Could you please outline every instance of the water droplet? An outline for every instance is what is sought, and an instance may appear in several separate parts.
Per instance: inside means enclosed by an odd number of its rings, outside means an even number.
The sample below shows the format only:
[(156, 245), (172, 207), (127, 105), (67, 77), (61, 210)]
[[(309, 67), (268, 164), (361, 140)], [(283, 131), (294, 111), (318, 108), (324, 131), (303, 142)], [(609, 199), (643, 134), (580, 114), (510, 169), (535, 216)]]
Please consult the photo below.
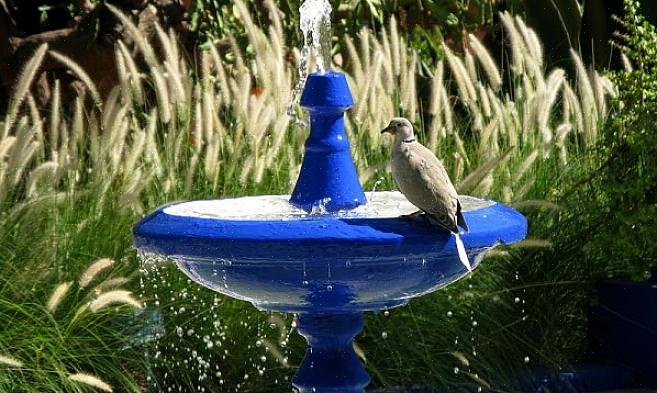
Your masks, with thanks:
[(514, 300), (514, 302), (517, 303), (515, 304), (520, 303), (521, 299), (519, 297), (515, 297)]
[(530, 361), (530, 360), (529, 356), (525, 356), (524, 358), (524, 362), (527, 363), (531, 362)]
[(472, 326), (475, 327), (479, 324), (478, 323), (475, 319), (475, 321), (472, 321)]
[(262, 346), (262, 342), (261, 340), (257, 340), (255, 344), (257, 346), (255, 347), (260, 347)]
[(460, 371), (458, 367), (454, 367), (454, 374), (458, 374), (459, 372)]
[(390, 313), (388, 310), (385, 310), (383, 313), (384, 316), (387, 317), (391, 314)]
[(447, 311), (446, 315), (448, 316), (446, 317), (452, 317), (453, 315), (452, 311)]
[(333, 290), (333, 286), (331, 285), (327, 285), (326, 288), (327, 291), (331, 291)]
[(384, 332), (381, 333), (382, 340), (383, 339), (387, 339), (388, 335), (388, 333), (384, 331)]

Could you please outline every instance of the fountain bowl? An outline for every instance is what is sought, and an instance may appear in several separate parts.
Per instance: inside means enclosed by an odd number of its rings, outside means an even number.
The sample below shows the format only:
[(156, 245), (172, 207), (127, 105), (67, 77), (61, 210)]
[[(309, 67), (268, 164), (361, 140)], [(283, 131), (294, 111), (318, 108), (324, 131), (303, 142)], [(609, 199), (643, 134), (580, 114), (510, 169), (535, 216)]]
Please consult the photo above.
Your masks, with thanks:
[[(308, 312), (343, 313), (379, 310), (403, 305), (412, 298), (440, 289), (469, 273), (459, 260), (452, 234), (425, 221), (399, 217), (417, 210), (398, 192), (369, 193), (370, 203), (354, 210), (333, 213), (311, 214), (290, 205), (288, 195), (248, 197), (175, 203), (160, 208), (140, 222), (134, 229), (135, 244), (141, 251), (169, 256), (187, 276), (203, 286), (235, 298), (248, 301), (263, 310), (300, 313)], [(473, 267), (477, 266), (487, 251), (498, 243), (513, 243), (525, 237), (527, 228), (526, 220), (522, 215), (500, 203), (472, 197), (461, 197), (465, 217), (472, 231), (461, 235)]]

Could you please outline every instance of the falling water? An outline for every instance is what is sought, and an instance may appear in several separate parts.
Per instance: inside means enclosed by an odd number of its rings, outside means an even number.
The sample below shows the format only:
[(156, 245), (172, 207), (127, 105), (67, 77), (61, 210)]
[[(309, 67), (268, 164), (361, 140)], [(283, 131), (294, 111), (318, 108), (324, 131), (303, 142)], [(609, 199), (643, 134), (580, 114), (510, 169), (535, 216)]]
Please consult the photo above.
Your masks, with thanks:
[[(141, 264), (140, 273), (140, 298), (145, 307), (140, 314), (140, 327), (133, 335), (134, 345), (140, 345), (144, 348), (147, 366), (147, 382), (152, 391), (171, 392), (209, 392), (219, 388), (236, 392), (249, 389), (247, 385), (272, 384), (271, 377), (266, 373), (269, 368), (287, 367), (288, 342), (295, 325), (289, 326), (289, 322), (273, 313), (269, 320), (275, 322), (274, 328), (264, 329), (268, 324), (257, 315), (253, 318), (250, 312), (243, 312), (243, 318), (234, 320), (222, 310), (227, 300), (224, 296), (192, 283), (177, 267), (175, 261), (166, 257), (139, 251)], [(232, 352), (246, 350), (250, 355), (238, 357), (244, 361), (242, 375), (236, 375), (234, 363), (236, 359)], [(253, 337), (256, 349), (249, 345), (244, 349), (243, 337)], [(216, 264), (216, 274), (221, 277), (223, 261)], [(239, 380), (243, 380), (234, 386), (227, 385)], [(240, 337), (235, 336), (235, 330), (240, 331)], [(281, 385), (287, 385), (287, 381), (280, 380)]]
[(313, 48), (315, 53), (317, 70), (321, 73), (325, 72), (330, 62), (330, 54), (331, 26), (330, 17), (332, 8), (328, 0), (307, 0), (300, 6), (300, 27), (302, 31), (304, 39), (304, 43), (299, 64), (299, 78), (293, 90), (291, 99), (288, 105), (287, 111), (288, 115), (292, 117), (297, 125), (304, 127), (306, 126), (305, 122), (298, 116), (294, 108), (304, 87), (308, 74), (308, 64), (311, 48)]

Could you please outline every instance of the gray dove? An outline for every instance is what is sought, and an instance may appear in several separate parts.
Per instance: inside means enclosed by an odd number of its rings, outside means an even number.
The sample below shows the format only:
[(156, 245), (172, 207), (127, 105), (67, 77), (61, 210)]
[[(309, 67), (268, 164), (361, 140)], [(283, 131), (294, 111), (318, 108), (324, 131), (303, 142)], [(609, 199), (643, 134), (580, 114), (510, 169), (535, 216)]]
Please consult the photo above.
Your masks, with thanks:
[(392, 118), (389, 124), (381, 133), (390, 133), (394, 138), (391, 161), (392, 172), (393, 178), (400, 192), (414, 205), (427, 214), (432, 222), (454, 233), (458, 252), (462, 263), (470, 270), (471, 268), (464, 246), (460, 238), (458, 226), (468, 231), (468, 227), (464, 219), (457, 192), (450, 179), (443, 165), (433, 153), (416, 140), (411, 123), (406, 118)]

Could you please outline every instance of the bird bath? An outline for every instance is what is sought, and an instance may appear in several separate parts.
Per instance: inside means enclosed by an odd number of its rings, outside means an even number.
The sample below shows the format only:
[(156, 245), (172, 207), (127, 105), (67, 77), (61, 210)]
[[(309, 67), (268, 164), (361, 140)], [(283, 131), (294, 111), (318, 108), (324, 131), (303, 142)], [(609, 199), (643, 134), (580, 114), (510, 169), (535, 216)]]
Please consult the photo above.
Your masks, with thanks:
[[(398, 192), (373, 192), (367, 201), (358, 180), (343, 125), (344, 112), (354, 104), (343, 74), (328, 72), (309, 75), (300, 103), (311, 113), (311, 132), (306, 144), (303, 165), (293, 194), (184, 202), (168, 205), (152, 213), (134, 227), (135, 246), (143, 252), (167, 255), (193, 282), (232, 297), (250, 302), (260, 310), (297, 313), (297, 329), (308, 341), (308, 350), (292, 383), (300, 392), (363, 392), (370, 380), (352, 347), (353, 339), (363, 327), (363, 312), (380, 310), (404, 305), (411, 299), (437, 290), (465, 276), (468, 271), (459, 260), (453, 235), (426, 222), (401, 218), (417, 209)], [(501, 242), (509, 244), (524, 239), (527, 228), (526, 220), (520, 213), (499, 203), (472, 197), (462, 197), (464, 214), (471, 231), (462, 236), (472, 267), (476, 267), (490, 248)]]

